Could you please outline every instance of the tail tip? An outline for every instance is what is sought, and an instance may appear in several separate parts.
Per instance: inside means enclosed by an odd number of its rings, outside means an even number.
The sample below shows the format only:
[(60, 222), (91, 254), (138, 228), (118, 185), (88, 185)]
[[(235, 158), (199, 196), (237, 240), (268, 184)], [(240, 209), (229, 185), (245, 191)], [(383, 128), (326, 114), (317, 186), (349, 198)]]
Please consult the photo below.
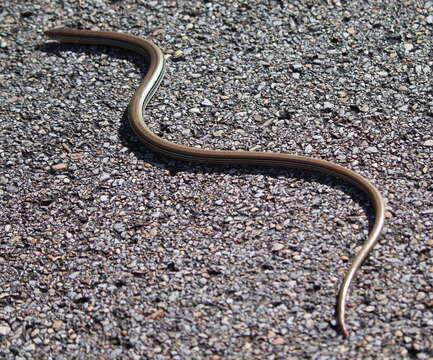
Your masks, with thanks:
[(345, 337), (343, 338), (347, 338), (349, 337), (349, 333), (344, 323), (341, 323), (340, 326), (340, 330), (342, 334)]

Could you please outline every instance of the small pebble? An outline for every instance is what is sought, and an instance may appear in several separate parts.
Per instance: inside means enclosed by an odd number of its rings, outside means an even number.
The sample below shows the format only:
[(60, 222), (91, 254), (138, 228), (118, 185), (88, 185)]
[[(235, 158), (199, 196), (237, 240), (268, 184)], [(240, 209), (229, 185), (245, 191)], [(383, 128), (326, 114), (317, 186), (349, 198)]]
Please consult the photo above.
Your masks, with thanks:
[(4, 323), (0, 323), (0, 335), (2, 336), (6, 336), (10, 334), (11, 333), (11, 329), (8, 324)]
[(378, 151), (377, 147), (373, 146), (367, 148), (366, 147), (365, 152), (370, 153), (378, 153)]
[(275, 338), (272, 342), (272, 345), (279, 346), (279, 345), (283, 345), (285, 342), (284, 338), (280, 337)]
[(52, 164), (51, 168), (56, 171), (66, 170), (68, 168), (68, 164), (66, 163), (61, 163), (53, 165)]
[(414, 44), (406, 43), (405, 42), (404, 47), (406, 51), (410, 51), (413, 50), (414, 46), (412, 45)]
[(189, 111), (191, 113), (196, 114), (200, 113), (200, 109), (195, 107), (194, 108), (190, 108)]
[(275, 243), (275, 245), (274, 243), (271, 249), (273, 251), (279, 251), (283, 249), (284, 249), (284, 245), (279, 243)]
[(334, 104), (333, 104), (329, 102), (324, 102), (322, 108), (324, 110), (332, 110), (334, 108)]

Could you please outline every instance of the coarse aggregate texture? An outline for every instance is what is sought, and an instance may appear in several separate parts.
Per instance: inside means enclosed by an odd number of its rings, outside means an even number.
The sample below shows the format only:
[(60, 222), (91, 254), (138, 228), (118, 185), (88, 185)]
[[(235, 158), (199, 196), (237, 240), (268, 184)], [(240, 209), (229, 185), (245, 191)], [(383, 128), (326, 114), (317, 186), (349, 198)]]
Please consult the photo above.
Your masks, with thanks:
[[(231, 0), (17, 1), (0, 0), (0, 359), (354, 359), (433, 359), (433, 177), (433, 1), (260, 0), (240, 2)], [(141, 145), (127, 124), (126, 105), (147, 69), (144, 59), (124, 51), (105, 47), (47, 44), (42, 29), (61, 26), (126, 32), (154, 40), (169, 57), (167, 77), (146, 111), (146, 120), (156, 133), (175, 143), (212, 149), (236, 149), (281, 152), (323, 158), (357, 171), (378, 186), (387, 201), (386, 231), (354, 281), (349, 297), (347, 319), (351, 337), (344, 339), (337, 331), (334, 310), (338, 288), (351, 260), (366, 237), (373, 218), (370, 203), (359, 191), (337, 179), (306, 172), (263, 168), (197, 166), (158, 156)]]

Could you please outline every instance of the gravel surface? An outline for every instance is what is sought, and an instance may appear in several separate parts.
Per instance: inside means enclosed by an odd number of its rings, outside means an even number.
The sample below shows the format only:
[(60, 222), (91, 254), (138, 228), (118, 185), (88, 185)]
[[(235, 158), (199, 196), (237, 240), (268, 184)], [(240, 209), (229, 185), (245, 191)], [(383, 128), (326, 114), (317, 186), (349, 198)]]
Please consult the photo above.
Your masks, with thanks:
[[(58, 1), (42, 0), (27, 2), (2, 0), (0, 10), (0, 197), (0, 358), (31, 359), (353, 359), (433, 359), (433, 194), (432, 169), (433, 159), (433, 1), (350, 1), (214, 0)], [(213, 149), (239, 149), (303, 154), (332, 161), (357, 171), (377, 185), (387, 200), (387, 230), (358, 275), (350, 295), (348, 312), (349, 340), (337, 333), (334, 310), (338, 288), (352, 257), (366, 237), (373, 215), (369, 202), (358, 190), (336, 179), (307, 172), (260, 168), (199, 166), (159, 157), (140, 144), (127, 123), (126, 106), (147, 68), (142, 58), (124, 51), (102, 47), (47, 44), (41, 31), (55, 26), (120, 31), (153, 39), (169, 57), (167, 76), (145, 115), (154, 132), (176, 143)]]

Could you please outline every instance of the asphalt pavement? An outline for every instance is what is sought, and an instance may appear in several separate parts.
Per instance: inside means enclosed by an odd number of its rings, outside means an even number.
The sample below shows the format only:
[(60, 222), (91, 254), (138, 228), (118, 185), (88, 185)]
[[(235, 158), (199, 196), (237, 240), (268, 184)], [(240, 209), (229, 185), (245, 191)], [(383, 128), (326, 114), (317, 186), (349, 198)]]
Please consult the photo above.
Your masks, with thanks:
[[(0, 359), (23, 359), (433, 359), (433, 83), (433, 1), (342, 1), (223, 0), (113, 1), (2, 1), (0, 14)], [(333, 161), (366, 177), (378, 187), (387, 201), (386, 230), (353, 283), (348, 301), (347, 319), (350, 335), (347, 340), (338, 332), (335, 313), (338, 287), (352, 259), (367, 236), (375, 215), (368, 199), (353, 186), (337, 179), (307, 171), (191, 164), (159, 156), (141, 144), (127, 123), (127, 104), (147, 70), (146, 60), (127, 51), (99, 46), (61, 45), (46, 40), (42, 30), (55, 27), (118, 31), (152, 39), (167, 56), (169, 71), (144, 115), (153, 132), (175, 143), (209, 149), (269, 151), (302, 155)]]

